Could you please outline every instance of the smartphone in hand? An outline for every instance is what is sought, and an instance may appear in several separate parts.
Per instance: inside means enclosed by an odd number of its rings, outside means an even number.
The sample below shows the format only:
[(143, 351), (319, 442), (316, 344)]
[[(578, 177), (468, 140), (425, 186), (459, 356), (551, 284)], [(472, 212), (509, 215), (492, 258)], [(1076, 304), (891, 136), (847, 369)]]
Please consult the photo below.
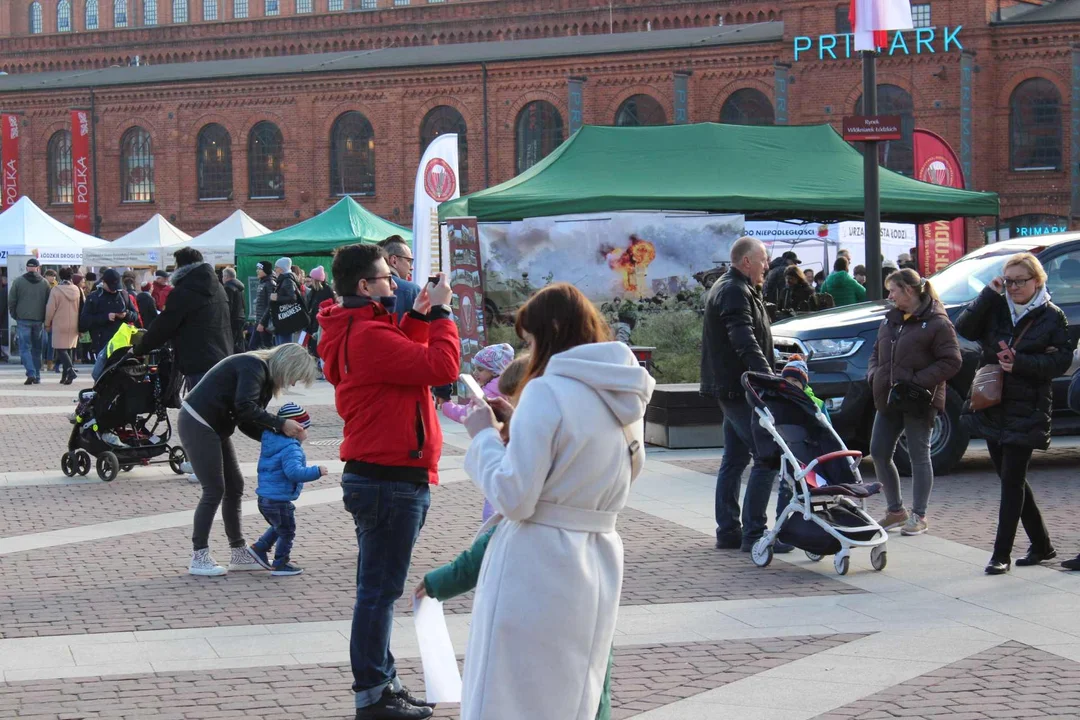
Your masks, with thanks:
[(437, 276), (429, 276), (428, 280), (428, 284), (432, 286), (438, 285), (440, 281), (440, 277), (436, 275)]
[(474, 399), (480, 403), (487, 405), (487, 400), (481, 387), (474, 377), (468, 374), (462, 374), (458, 377), (465, 387), (469, 395)]

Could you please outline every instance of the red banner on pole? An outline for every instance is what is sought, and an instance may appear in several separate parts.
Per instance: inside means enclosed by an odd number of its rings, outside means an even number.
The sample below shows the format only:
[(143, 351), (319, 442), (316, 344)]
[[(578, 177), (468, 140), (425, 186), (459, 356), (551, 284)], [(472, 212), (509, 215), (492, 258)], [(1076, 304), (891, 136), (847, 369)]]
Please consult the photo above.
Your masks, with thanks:
[(486, 329), (484, 321), (484, 296), (481, 272), (482, 265), (477, 221), (475, 217), (447, 218), (446, 225), (449, 241), (449, 265), (451, 269), (449, 281), (453, 291), (452, 307), (457, 322), (461, 346), (462, 373), (472, 372), (472, 359), (486, 342)]
[(80, 232), (91, 233), (90, 196), (90, 113), (86, 110), (71, 110), (72, 162), (74, 228)]
[[(963, 218), (951, 220), (940, 220), (918, 226), (919, 269), (922, 275), (927, 276), (937, 272), (964, 255), (966, 248), (966, 227)], [(961, 166), (955, 153), (945, 140), (936, 134), (927, 130), (917, 129), (913, 132), (914, 150), (914, 162), (917, 179), (932, 184), (961, 189), (965, 187)]]
[(2, 208), (6, 210), (16, 202), (20, 194), (19, 187), (19, 116), (12, 114), (2, 114), (0, 118), (0, 145), (2, 145), (2, 153), (0, 157), (2, 164)]

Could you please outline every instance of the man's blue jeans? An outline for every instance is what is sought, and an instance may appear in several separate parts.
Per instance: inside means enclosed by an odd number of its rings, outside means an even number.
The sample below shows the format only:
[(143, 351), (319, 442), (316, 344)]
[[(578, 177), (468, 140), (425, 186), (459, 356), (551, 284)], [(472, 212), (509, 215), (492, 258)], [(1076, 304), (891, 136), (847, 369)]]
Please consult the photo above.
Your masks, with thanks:
[[(718, 540), (733, 538), (741, 534), (743, 541), (757, 541), (767, 530), (767, 507), (779, 469), (761, 458), (755, 447), (751, 423), (756, 421), (749, 405), (743, 400), (720, 400), (724, 416), (724, 452), (717, 479), (715, 499), (715, 512)], [(740, 525), (740, 505), (738, 496), (743, 472), (753, 459), (753, 463), (743, 501)]]
[(296, 333), (283, 333), (285, 334), (274, 333), (274, 345), (276, 346), (285, 344), (295, 342), (296, 338)]
[(20, 351), (20, 357), (26, 373), (27, 378), (40, 380), (40, 373), (43, 361), (43, 322), (17, 320), (17, 339)]
[(350, 642), (350, 652), (356, 708), (366, 707), (378, 701), (388, 684), (395, 691), (400, 689), (394, 658), (390, 650), (390, 638), (393, 621), (394, 603), (403, 595), (413, 547), (425, 521), (430, 502), (428, 485), (406, 481), (376, 480), (345, 472), (342, 481), (344, 507), (354, 518), (358, 549), (356, 602), (354, 606)]
[(259, 497), (257, 502), (259, 511), (270, 526), (253, 546), (264, 552), (268, 552), (276, 546), (273, 567), (278, 568), (288, 563), (296, 532), (295, 511), (295, 504), (289, 501), (275, 500)]

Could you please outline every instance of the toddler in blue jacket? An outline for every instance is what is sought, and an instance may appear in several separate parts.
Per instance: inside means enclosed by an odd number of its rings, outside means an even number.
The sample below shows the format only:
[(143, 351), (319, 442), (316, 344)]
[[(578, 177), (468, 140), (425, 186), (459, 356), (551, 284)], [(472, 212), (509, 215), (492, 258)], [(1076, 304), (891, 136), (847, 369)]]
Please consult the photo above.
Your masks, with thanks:
[[(258, 476), (257, 494), (259, 510), (270, 526), (258, 541), (248, 549), (257, 562), (274, 576), (289, 576), (302, 574), (303, 570), (289, 561), (296, 530), (294, 501), (298, 498), (304, 483), (316, 480), (328, 473), (326, 466), (307, 466), (305, 454), (299, 440), (267, 429), (262, 435), (262, 446), (257, 468)], [(310, 417), (303, 408), (293, 403), (286, 403), (277, 411), (280, 418), (294, 420), (306, 429), (310, 426)], [(268, 553), (277, 543), (273, 562), (269, 561)]]

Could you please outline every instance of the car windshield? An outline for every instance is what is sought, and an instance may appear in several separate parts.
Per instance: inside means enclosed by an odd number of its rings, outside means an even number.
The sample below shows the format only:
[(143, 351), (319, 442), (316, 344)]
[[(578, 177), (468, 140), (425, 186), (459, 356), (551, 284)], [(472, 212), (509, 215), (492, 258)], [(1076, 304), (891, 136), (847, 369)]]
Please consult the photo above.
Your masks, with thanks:
[(973, 300), (993, 278), (1001, 275), (1006, 259), (1019, 251), (1014, 248), (1007, 250), (963, 258), (940, 271), (929, 278), (942, 303), (948, 305), (967, 303)]

